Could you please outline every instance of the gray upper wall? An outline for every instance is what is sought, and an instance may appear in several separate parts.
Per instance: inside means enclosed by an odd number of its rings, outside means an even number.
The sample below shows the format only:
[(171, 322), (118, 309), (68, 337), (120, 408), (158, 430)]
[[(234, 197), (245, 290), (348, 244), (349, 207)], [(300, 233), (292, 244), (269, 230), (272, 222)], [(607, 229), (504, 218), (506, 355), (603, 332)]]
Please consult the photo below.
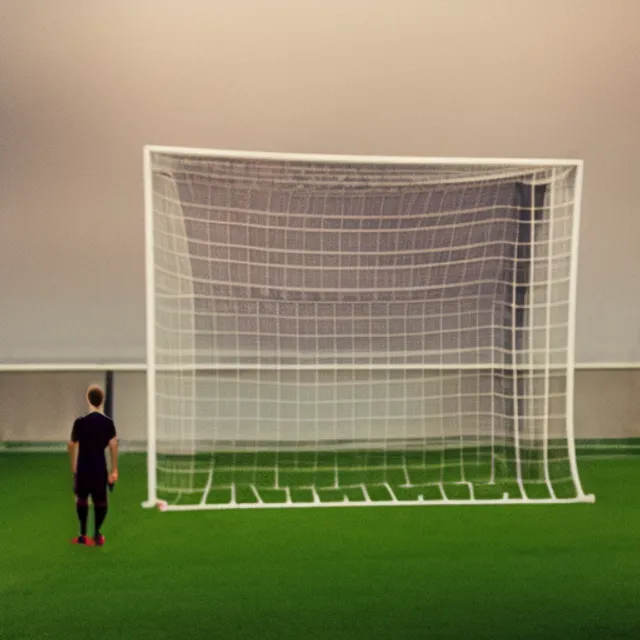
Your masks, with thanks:
[(640, 6), (639, 0), (315, 0), (188, 0), (117, 0), (113, 2), (74, 0), (3, 0), (0, 4), (0, 360), (141, 360), (144, 353), (144, 278), (141, 149), (144, 143), (274, 151), (441, 156), (567, 157), (585, 159), (585, 184), (578, 295), (577, 361), (640, 363), (640, 215), (637, 191), (640, 180)]

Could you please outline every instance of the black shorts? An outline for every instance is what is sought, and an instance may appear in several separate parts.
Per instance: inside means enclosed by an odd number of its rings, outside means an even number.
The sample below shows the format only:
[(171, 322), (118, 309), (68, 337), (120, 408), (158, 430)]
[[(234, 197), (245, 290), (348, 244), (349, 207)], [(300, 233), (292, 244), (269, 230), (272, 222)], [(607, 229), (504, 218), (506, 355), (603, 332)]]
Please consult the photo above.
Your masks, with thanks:
[(76, 497), (82, 500), (87, 500), (90, 495), (94, 504), (107, 504), (107, 486), (108, 480), (107, 471), (102, 472), (77, 472), (75, 481)]

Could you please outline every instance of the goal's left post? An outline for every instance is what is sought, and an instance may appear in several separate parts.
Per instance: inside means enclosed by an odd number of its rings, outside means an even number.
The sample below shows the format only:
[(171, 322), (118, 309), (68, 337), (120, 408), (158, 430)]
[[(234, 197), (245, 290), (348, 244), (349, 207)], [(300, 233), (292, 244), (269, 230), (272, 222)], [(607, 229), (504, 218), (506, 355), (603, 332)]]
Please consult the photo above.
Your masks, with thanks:
[(154, 507), (157, 503), (157, 462), (156, 439), (156, 370), (155, 337), (155, 268), (153, 218), (153, 196), (151, 154), (151, 149), (146, 145), (143, 149), (144, 212), (145, 222), (145, 276), (146, 298), (146, 374), (147, 442), (147, 500), (143, 503), (143, 507)]

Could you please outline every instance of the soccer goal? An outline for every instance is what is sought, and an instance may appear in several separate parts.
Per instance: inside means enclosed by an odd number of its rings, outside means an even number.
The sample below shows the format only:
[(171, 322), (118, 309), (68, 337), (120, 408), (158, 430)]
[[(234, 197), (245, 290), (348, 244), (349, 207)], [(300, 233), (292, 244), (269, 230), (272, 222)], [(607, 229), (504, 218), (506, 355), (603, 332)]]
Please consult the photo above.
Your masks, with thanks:
[(521, 504), (593, 501), (582, 489), (575, 454), (573, 424), (576, 273), (582, 170), (580, 161), (444, 159), (259, 153), (150, 146), (144, 149), (147, 281), (148, 506), (177, 509), (454, 504)]

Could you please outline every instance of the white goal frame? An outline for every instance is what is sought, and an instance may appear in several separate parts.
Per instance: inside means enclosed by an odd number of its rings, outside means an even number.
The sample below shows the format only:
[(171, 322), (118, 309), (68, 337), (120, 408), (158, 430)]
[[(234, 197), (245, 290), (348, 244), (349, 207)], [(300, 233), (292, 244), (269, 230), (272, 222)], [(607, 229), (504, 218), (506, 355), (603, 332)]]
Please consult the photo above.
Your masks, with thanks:
[[(584, 492), (578, 471), (574, 429), (574, 411), (577, 271), (583, 176), (583, 161), (571, 159), (545, 159), (424, 157), (283, 153), (146, 145), (143, 148), (143, 170), (145, 238), (146, 318), (146, 362), (144, 366), (147, 380), (147, 499), (142, 506), (174, 511), (198, 509), (335, 507), (358, 506), (487, 505), (595, 503), (595, 496)], [(497, 166), (516, 165), (520, 168), (573, 168), (576, 172), (576, 186), (571, 245), (568, 311), (567, 364), (560, 367), (566, 371), (566, 433), (568, 458), (577, 493), (576, 497), (547, 499), (511, 498), (505, 493), (502, 500), (486, 500), (474, 498), (472, 487), (470, 500), (448, 499), (441, 486), (442, 500), (430, 500), (419, 496), (417, 500), (407, 501), (396, 499), (394, 493), (390, 491), (394, 499), (383, 501), (370, 501), (365, 488), (363, 501), (322, 502), (315, 494), (313, 502), (307, 503), (288, 501), (274, 504), (261, 501), (249, 504), (232, 501), (224, 504), (170, 505), (158, 500), (157, 488), (156, 409), (156, 374), (159, 369), (156, 362), (154, 220), (153, 212), (152, 157), (156, 152), (180, 156), (251, 160), (265, 160), (326, 163), (350, 163), (405, 166), (430, 164), (443, 166), (470, 165)], [(453, 369), (491, 369), (494, 365), (456, 365)], [(420, 364), (418, 368), (425, 370), (442, 370), (448, 366)], [(292, 369), (291, 365), (272, 365), (266, 368), (278, 370)], [(205, 368), (227, 370), (233, 367), (216, 365)], [(404, 370), (413, 368), (407, 364), (395, 367)], [(306, 366), (300, 365), (292, 368), (301, 371)], [(343, 366), (347, 369), (373, 367)], [(323, 366), (313, 365), (309, 369), (319, 369)], [(547, 365), (551, 370), (558, 365)], [(242, 369), (252, 369), (243, 364)]]

